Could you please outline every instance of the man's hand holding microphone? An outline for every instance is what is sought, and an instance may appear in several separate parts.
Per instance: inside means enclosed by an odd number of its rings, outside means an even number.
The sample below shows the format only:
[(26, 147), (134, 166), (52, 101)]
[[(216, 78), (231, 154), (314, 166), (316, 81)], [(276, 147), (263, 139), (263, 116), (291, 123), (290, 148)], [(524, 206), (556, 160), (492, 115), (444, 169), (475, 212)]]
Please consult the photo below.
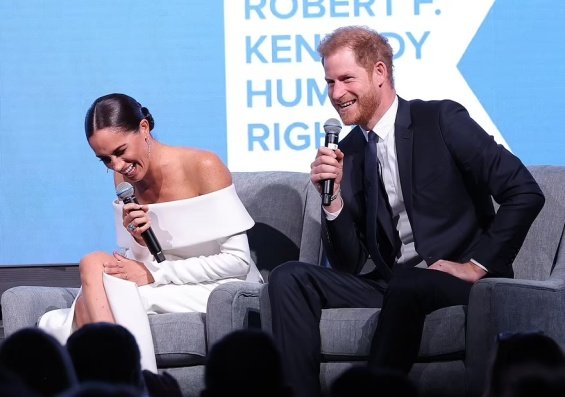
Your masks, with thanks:
[(340, 193), (340, 186), (342, 178), (343, 162), (344, 155), (338, 147), (338, 138), (341, 128), (341, 124), (337, 119), (333, 118), (327, 120), (324, 125), (324, 129), (326, 134), (325, 141), (325, 145), (319, 148), (314, 162), (312, 162), (310, 176), (311, 181), (318, 190), (322, 196), (322, 204), (327, 212), (337, 212), (342, 208), (343, 204)]

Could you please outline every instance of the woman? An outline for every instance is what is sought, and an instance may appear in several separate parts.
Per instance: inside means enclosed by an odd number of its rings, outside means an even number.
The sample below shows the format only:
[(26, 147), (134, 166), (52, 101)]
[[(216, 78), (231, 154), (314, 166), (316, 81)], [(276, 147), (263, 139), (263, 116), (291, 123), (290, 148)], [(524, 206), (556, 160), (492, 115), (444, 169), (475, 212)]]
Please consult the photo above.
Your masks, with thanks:
[[(54, 332), (63, 342), (73, 329), (92, 322), (121, 322), (114, 311), (128, 301), (122, 296), (112, 301), (112, 295), (126, 289), (125, 284), (116, 288), (116, 278), (136, 284), (143, 310), (148, 313), (205, 311), (209, 294), (220, 283), (237, 280), (262, 282), (261, 276), (251, 259), (246, 232), (254, 224), (235, 192), (230, 173), (217, 156), (207, 151), (169, 146), (157, 141), (151, 134), (154, 124), (151, 114), (134, 99), (124, 94), (110, 94), (97, 99), (88, 110), (85, 121), (86, 137), (96, 156), (113, 172), (115, 185), (125, 181), (133, 185), (138, 204), (114, 202), (118, 245), (126, 250), (124, 254), (96, 252), (83, 257), (79, 266), (82, 285), (81, 291), (63, 322), (54, 318), (61, 315), (50, 312), (42, 317), (40, 325)], [(145, 244), (141, 234), (150, 228), (154, 231), (167, 260), (160, 262), (155, 261)]]

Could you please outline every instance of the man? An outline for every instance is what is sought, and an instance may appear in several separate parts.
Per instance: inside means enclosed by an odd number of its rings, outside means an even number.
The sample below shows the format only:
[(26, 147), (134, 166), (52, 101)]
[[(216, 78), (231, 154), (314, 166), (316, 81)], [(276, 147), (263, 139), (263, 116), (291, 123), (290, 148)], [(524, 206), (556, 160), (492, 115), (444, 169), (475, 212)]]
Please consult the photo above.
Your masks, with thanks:
[[(328, 35), (318, 47), (324, 68), (329, 98), (345, 125), (357, 125), (334, 151), (322, 146), (311, 166), (311, 182), (319, 188), (323, 180), (334, 179), (333, 201), (322, 212), (322, 232), (325, 251), (332, 269), (295, 262), (287, 263), (274, 270), (270, 279), (269, 292), (272, 308), (274, 338), (282, 352), (288, 379), (297, 396), (316, 396), (320, 394), (319, 380), (320, 348), (319, 321), (323, 307), (382, 307), (372, 342), (369, 365), (408, 372), (417, 357), (425, 315), (437, 309), (453, 305), (467, 304), (471, 285), (483, 277), (513, 276), (512, 263), (532, 222), (543, 206), (544, 197), (536, 182), (520, 160), (494, 141), (469, 115), (461, 105), (451, 101), (406, 101), (396, 95), (392, 73), (392, 49), (384, 37), (365, 27), (343, 27)], [(369, 274), (359, 275), (369, 255), (376, 266)], [(499, 212), (494, 212), (491, 196), (500, 204)]]

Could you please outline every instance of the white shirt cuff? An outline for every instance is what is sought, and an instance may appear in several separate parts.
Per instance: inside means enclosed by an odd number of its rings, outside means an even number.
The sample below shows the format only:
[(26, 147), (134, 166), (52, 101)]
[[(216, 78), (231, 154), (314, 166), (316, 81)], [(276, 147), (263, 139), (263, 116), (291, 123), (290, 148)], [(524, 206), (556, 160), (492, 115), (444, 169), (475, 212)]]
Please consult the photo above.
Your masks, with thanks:
[(341, 206), (339, 210), (335, 212), (330, 212), (325, 209), (325, 207), (322, 207), (323, 210), (326, 216), (326, 220), (331, 221), (337, 218), (341, 212), (343, 208), (343, 202), (341, 198), (340, 197), (341, 202)]
[(477, 266), (483, 270), (488, 273), (488, 269), (487, 269), (477, 261), (473, 259), (470, 259), (470, 262)]

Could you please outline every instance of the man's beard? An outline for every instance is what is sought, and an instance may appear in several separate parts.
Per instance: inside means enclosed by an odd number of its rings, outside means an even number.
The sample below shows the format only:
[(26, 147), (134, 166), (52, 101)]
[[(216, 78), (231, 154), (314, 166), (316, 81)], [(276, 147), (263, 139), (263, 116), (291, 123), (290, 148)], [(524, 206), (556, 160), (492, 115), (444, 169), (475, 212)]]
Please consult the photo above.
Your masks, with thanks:
[(374, 90), (370, 90), (363, 98), (359, 98), (358, 102), (359, 108), (357, 120), (355, 124), (370, 128), (368, 124), (372, 119), (380, 104), (379, 98)]
[(347, 112), (341, 117), (344, 124), (347, 125), (360, 125), (369, 128), (368, 124), (373, 117), (380, 104), (379, 98), (377, 96), (375, 91), (370, 91), (362, 97), (358, 97), (354, 106), (358, 107), (354, 113), (351, 112)]

